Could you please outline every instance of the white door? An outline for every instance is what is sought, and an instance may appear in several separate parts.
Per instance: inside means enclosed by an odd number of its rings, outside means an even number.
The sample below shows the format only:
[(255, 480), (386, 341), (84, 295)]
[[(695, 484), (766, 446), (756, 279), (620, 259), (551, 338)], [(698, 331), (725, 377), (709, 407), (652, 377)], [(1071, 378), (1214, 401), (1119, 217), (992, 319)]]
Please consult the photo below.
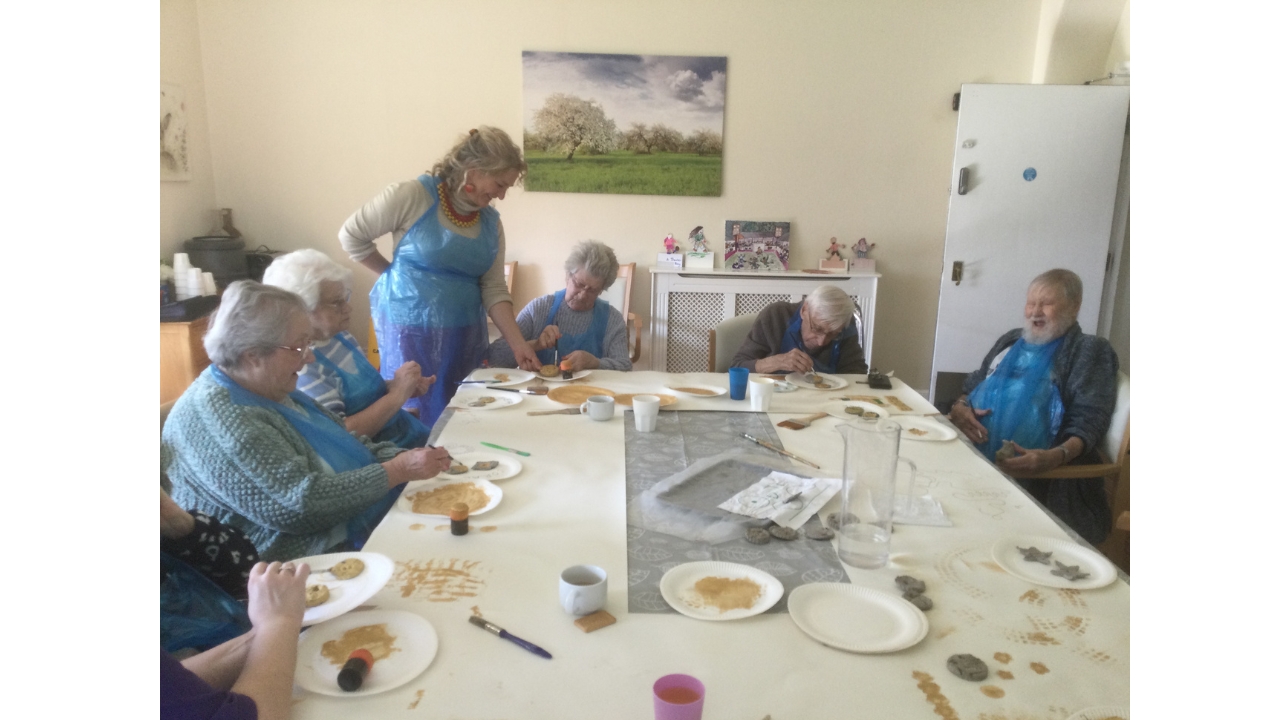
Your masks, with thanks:
[(964, 375), (978, 368), (999, 335), (1022, 325), (1026, 288), (1033, 277), (1052, 268), (1070, 268), (1082, 278), (1085, 293), (1078, 319), (1084, 333), (1095, 333), (1102, 295), (1129, 99), (1129, 87), (1111, 86), (995, 85), (966, 84), (962, 86), (930, 392), (935, 405), (946, 405), (957, 396)]

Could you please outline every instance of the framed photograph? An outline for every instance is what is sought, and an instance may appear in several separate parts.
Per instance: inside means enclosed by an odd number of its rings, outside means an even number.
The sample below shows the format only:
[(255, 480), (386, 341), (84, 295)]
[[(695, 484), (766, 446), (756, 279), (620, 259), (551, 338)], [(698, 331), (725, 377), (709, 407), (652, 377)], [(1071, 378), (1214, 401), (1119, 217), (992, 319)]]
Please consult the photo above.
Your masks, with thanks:
[(693, 196), (721, 196), (723, 136), (727, 57), (596, 54), (525, 51), (523, 55), (524, 151), (529, 168), (523, 184), (527, 191)]
[(789, 269), (789, 222), (730, 221), (725, 224), (725, 268), (736, 271), (765, 272), (780, 272)]

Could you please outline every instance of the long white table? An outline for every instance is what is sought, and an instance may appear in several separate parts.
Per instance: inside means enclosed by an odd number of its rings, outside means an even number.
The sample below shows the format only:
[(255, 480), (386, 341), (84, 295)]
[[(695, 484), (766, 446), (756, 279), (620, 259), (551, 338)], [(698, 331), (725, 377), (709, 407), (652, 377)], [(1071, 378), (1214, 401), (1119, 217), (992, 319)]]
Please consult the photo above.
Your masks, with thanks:
[[(426, 672), (396, 690), (363, 698), (332, 698), (296, 690), (295, 718), (652, 718), (651, 685), (661, 675), (679, 672), (696, 676), (707, 685), (704, 719), (815, 718), (1064, 718), (1085, 707), (1129, 704), (1129, 585), (1123, 580), (1096, 590), (1057, 590), (1029, 583), (1004, 572), (990, 556), (995, 541), (1015, 534), (1068, 538), (1051, 516), (959, 439), (943, 443), (903, 441), (901, 453), (919, 464), (918, 485), (940, 500), (955, 527), (895, 526), (889, 566), (875, 571), (846, 568), (853, 584), (895, 592), (893, 577), (905, 573), (924, 579), (933, 602), (928, 637), (910, 649), (885, 655), (859, 655), (825, 647), (804, 634), (785, 612), (726, 622), (701, 621), (682, 616), (627, 613), (627, 538), (624, 479), (623, 407), (606, 423), (581, 416), (528, 417), (526, 411), (566, 407), (545, 397), (525, 396), (520, 404), (499, 410), (454, 412), (435, 440), (456, 454), (481, 449), (481, 440), (528, 451), (520, 475), (501, 482), (504, 500), (490, 512), (471, 518), (471, 534), (454, 538), (446, 520), (391, 511), (365, 547), (402, 563), (456, 568), (457, 580), (432, 594), (420, 585), (406, 596), (403, 579), (395, 578), (368, 604), (417, 612), (433, 625), (440, 638), (439, 652)], [(608, 609), (618, 623), (586, 635), (559, 606), (557, 581), (562, 568), (581, 563), (599, 565), (609, 573)], [(836, 407), (835, 397), (849, 394), (894, 394), (921, 411), (929, 409), (924, 398), (896, 380), (894, 391), (868, 391), (865, 385), (820, 392), (804, 390), (774, 396), (771, 421)], [(825, 475), (840, 477), (844, 445), (832, 428), (839, 419), (824, 418), (805, 431), (776, 429), (786, 448), (821, 464)], [(660, 391), (667, 383), (727, 384), (727, 375), (597, 372), (580, 382), (622, 392)], [(513, 633), (547, 649), (555, 659), (541, 659), (468, 623), (473, 608)], [(985, 682), (965, 682), (946, 671), (946, 659), (959, 652), (983, 658), (992, 672)], [(668, 410), (750, 411), (747, 402), (725, 397), (681, 400)]]

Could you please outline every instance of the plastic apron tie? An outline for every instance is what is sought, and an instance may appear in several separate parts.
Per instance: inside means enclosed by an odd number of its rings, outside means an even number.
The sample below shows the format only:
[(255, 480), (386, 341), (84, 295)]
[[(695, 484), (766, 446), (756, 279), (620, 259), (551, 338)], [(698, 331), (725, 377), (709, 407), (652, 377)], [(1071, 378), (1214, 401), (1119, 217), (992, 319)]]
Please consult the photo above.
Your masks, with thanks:
[[(598, 358), (602, 357), (604, 350), (603, 342), (609, 319), (609, 304), (604, 300), (597, 298), (593, 309), (592, 322), (585, 331), (572, 335), (562, 334), (558, 342), (561, 359), (575, 350), (583, 350)], [(543, 329), (553, 324), (567, 292), (563, 289), (555, 293), (554, 300)], [(555, 348), (538, 351), (537, 355), (542, 364), (550, 364), (554, 361)]]

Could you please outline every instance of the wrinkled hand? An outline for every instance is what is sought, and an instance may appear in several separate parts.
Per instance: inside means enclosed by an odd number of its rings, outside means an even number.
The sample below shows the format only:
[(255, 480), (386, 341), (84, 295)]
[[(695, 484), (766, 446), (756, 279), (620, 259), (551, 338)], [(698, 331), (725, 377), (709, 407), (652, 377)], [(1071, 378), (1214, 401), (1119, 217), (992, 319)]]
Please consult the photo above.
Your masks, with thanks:
[(526, 341), (510, 345), (517, 364), (520, 369), (537, 373), (542, 365), (532, 344)]
[(761, 373), (796, 372), (806, 373), (813, 370), (813, 360), (805, 351), (795, 348), (786, 353), (770, 356), (756, 361), (756, 372)]
[(295, 627), (300, 627), (305, 608), (305, 594), (306, 580), (310, 573), (310, 568), (306, 563), (280, 562), (267, 563), (259, 562), (250, 571), (248, 582), (248, 614), (254, 628), (278, 622), (288, 623)]
[(1016, 443), (1012, 443), (1014, 449), (1018, 454), (1011, 458), (997, 463), (999, 468), (1009, 474), (1015, 476), (1031, 475), (1053, 469), (1062, 464), (1065, 458), (1063, 452), (1055, 448), (1028, 450), (1023, 448)]
[(959, 429), (974, 443), (985, 443), (989, 437), (987, 429), (980, 423), (980, 418), (985, 417), (991, 413), (992, 409), (976, 409), (966, 405), (954, 404), (948, 416), (952, 423)]
[(599, 368), (599, 360), (594, 355), (582, 350), (576, 350), (566, 356), (562, 357), (561, 364), (563, 370), (565, 363), (569, 363), (569, 369), (574, 372)]
[(390, 460), (382, 464), (387, 473), (392, 487), (411, 480), (428, 479), (434, 477), (450, 466), (452, 459), (448, 451), (443, 447), (432, 448), (428, 447), (409, 450), (399, 454)]
[(416, 391), (422, 378), (420, 365), (415, 361), (408, 361), (402, 365), (395, 371), (393, 379), (388, 384), (388, 391), (397, 394), (405, 400), (420, 394)]
[(549, 325), (543, 329), (540, 335), (532, 344), (534, 349), (538, 351), (554, 348), (557, 341), (562, 335), (557, 326), (553, 325)]
[(412, 397), (417, 397), (425, 394), (430, 390), (431, 386), (435, 383), (437, 378), (435, 375), (420, 377), (414, 390)]

